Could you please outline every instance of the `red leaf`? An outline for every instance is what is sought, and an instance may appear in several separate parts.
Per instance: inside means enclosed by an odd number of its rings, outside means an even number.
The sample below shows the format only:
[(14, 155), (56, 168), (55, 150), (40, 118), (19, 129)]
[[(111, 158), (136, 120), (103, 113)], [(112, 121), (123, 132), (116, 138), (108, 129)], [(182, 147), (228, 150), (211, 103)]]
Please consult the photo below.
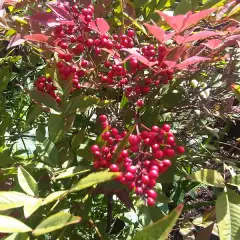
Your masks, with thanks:
[(72, 18), (68, 12), (67, 12), (63, 6), (57, 3), (53, 2), (50, 3), (46, 5), (50, 8), (51, 8), (52, 11), (59, 17), (65, 19), (71, 20)]
[(181, 31), (182, 31), (197, 23), (201, 20), (203, 19), (215, 11), (215, 9), (206, 9), (208, 10), (204, 10), (194, 14), (192, 14), (186, 18), (186, 20), (183, 27), (182, 27)]
[[(156, 62), (151, 62), (139, 53), (137, 50), (140, 50), (137, 48), (133, 48), (129, 49), (127, 48), (123, 48), (122, 50), (127, 52), (131, 54), (131, 56), (135, 57), (138, 60), (144, 64), (150, 67), (156, 64)], [(124, 62), (127, 60), (125, 59), (123, 62)], [(131, 57), (126, 58), (128, 59)]]
[(165, 62), (162, 62), (166, 64), (169, 69), (170, 67), (170, 69), (175, 67), (176, 66), (176, 62), (174, 61), (163, 61)]
[(185, 36), (177, 35), (174, 40), (179, 44), (179, 45), (183, 43), (185, 38), (183, 37)]
[(164, 39), (165, 31), (159, 27), (157, 26), (151, 25), (146, 23), (144, 24), (150, 33), (151, 34), (156, 38), (159, 42), (164, 43)]
[(11, 48), (12, 47), (20, 45), (26, 41), (20, 37), (22, 36), (18, 33), (14, 35), (11, 39), (7, 47), (7, 49)]
[(188, 66), (204, 61), (210, 60), (210, 58), (202, 57), (198, 56), (195, 56), (191, 57), (184, 61), (179, 64), (176, 65), (176, 68), (181, 69), (187, 69)]
[(30, 41), (39, 42), (46, 43), (48, 40), (48, 36), (41, 34), (31, 34), (33, 35), (28, 35), (24, 36), (24, 38)]
[(58, 25), (59, 24), (57, 20), (57, 16), (52, 12), (39, 12), (35, 11), (29, 18), (30, 20), (35, 21), (39, 23), (40, 23), (45, 26), (49, 26), (49, 23), (52, 24), (54, 23), (56, 26), (56, 24)]
[(181, 29), (183, 25), (185, 17), (185, 15), (171, 16), (168, 15), (160, 11), (156, 11), (168, 24), (170, 26), (177, 32), (179, 32)]
[(214, 36), (219, 35), (221, 34), (213, 31), (203, 31), (198, 33), (197, 33), (190, 36), (184, 37), (183, 43), (191, 42), (193, 41), (197, 41), (199, 40), (208, 38)]
[(208, 9), (198, 13), (192, 14), (192, 12), (189, 12), (184, 15), (170, 16), (160, 11), (156, 11), (168, 24), (170, 26), (177, 32), (180, 32), (187, 29), (188, 28), (192, 25), (197, 23), (198, 22), (202, 19), (203, 19), (210, 14), (216, 10), (214, 9)]
[(100, 33), (103, 34), (104, 34), (109, 31), (110, 28), (108, 23), (102, 18), (97, 18), (96, 20), (96, 24)]
[(217, 39), (211, 39), (210, 41), (209, 39), (207, 43), (203, 43), (203, 45), (204, 45), (213, 50), (213, 49), (217, 48), (221, 45), (222, 41), (223, 40)]

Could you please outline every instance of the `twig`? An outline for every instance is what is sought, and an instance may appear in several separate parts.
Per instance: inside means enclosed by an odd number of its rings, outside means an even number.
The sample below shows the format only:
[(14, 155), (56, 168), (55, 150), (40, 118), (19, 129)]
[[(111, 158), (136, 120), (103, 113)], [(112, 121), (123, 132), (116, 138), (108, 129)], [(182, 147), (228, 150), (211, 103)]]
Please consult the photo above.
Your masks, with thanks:
[(112, 214), (113, 206), (113, 194), (109, 194), (108, 197), (108, 202), (107, 217), (107, 222), (106, 233), (110, 233), (108, 232), (110, 231), (113, 218)]

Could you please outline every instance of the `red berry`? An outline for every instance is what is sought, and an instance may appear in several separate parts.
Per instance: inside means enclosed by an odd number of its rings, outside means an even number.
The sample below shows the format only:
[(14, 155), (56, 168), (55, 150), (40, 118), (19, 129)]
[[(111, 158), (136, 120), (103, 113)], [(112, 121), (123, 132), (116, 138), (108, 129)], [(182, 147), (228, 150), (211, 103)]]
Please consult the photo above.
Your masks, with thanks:
[(98, 161), (96, 161), (93, 163), (93, 167), (97, 169), (101, 168), (100, 167), (100, 165)]
[(152, 126), (152, 128), (151, 128), (153, 132), (159, 132), (159, 130), (160, 130), (158, 126)]
[(106, 122), (107, 120), (107, 116), (105, 115), (100, 115), (99, 118), (101, 122)]
[(149, 138), (149, 132), (147, 131), (142, 131), (140, 135), (143, 139)]
[(175, 156), (175, 151), (173, 149), (167, 148), (168, 149), (164, 149), (164, 156), (173, 157)]
[(148, 198), (149, 197), (153, 199), (156, 199), (157, 195), (157, 194), (154, 190), (150, 189), (147, 191)]
[(118, 131), (116, 128), (112, 128), (111, 131), (111, 132), (114, 136), (118, 135), (119, 132)]
[[(120, 154), (120, 156), (124, 158), (128, 157), (128, 155), (129, 155), (127, 150), (123, 150)], [(121, 137), (120, 134), (119, 136)]]
[(140, 107), (144, 106), (144, 101), (141, 99), (140, 98), (137, 102), (137, 106)]
[(86, 46), (90, 47), (93, 46), (94, 42), (93, 39), (87, 39), (86, 44)]
[(171, 146), (173, 146), (175, 144), (175, 140), (174, 137), (170, 136), (168, 136), (166, 140), (166, 143)]
[(142, 175), (141, 180), (143, 184), (148, 184), (149, 182), (149, 177), (146, 175)]
[(149, 197), (148, 196), (147, 201), (148, 206), (154, 206), (155, 204), (155, 200)]
[(133, 37), (135, 33), (133, 29), (129, 29), (127, 32), (127, 36), (129, 37)]
[(154, 155), (154, 157), (158, 158), (158, 159), (163, 157), (163, 152), (160, 150), (158, 150), (153, 153)]
[(183, 146), (179, 146), (177, 147), (177, 151), (179, 154), (183, 154), (185, 152), (185, 148)]
[(101, 150), (99, 149), (101, 148), (97, 145), (92, 145), (91, 150), (93, 152)]
[(151, 146), (153, 151), (157, 151), (160, 147), (160, 145), (156, 143), (157, 144), (154, 144)]
[(130, 166), (130, 164), (127, 168), (127, 171), (133, 173), (131, 174), (135, 174), (137, 169), (135, 166)]
[(135, 189), (135, 193), (138, 195), (142, 195), (143, 193), (143, 189), (140, 187), (136, 187)]
[(171, 128), (169, 124), (164, 124), (162, 127), (163, 130), (167, 132), (169, 132)]
[(164, 167), (168, 167), (167, 168), (171, 166), (171, 161), (167, 159), (164, 159), (162, 162), (162, 165), (163, 163)]
[(111, 172), (118, 172), (119, 170), (118, 166), (115, 164), (111, 164), (109, 169), (110, 169)]
[(137, 145), (140, 141), (138, 137), (138, 136), (131, 134), (129, 137), (128, 142), (129, 140), (130, 145)]
[(150, 170), (148, 174), (149, 178), (153, 179), (157, 179), (159, 175), (158, 171), (154, 169), (152, 170)]
[(134, 175), (130, 172), (127, 172), (124, 176), (127, 181), (132, 181), (134, 179)]

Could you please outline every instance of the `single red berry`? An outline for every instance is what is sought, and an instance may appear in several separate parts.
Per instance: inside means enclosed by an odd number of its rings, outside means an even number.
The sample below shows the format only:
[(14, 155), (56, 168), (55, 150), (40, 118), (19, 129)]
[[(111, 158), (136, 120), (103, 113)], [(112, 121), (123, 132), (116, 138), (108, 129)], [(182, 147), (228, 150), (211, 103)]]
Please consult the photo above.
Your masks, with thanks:
[(162, 165), (163, 163), (164, 167), (168, 167), (167, 168), (171, 166), (171, 161), (167, 159), (164, 159), (162, 162)]
[(130, 166), (130, 164), (127, 168), (127, 171), (133, 174), (135, 174), (137, 169), (135, 166)]
[(147, 191), (148, 198), (149, 197), (153, 199), (156, 199), (157, 195), (157, 194), (154, 190), (150, 189)]
[(97, 145), (92, 145), (91, 150), (93, 152), (101, 150), (99, 149), (101, 148)]
[(146, 175), (142, 175), (141, 180), (143, 184), (148, 184), (149, 182), (149, 177)]
[(162, 127), (163, 130), (167, 132), (169, 132), (171, 128), (172, 127), (168, 124), (164, 124)]
[(100, 165), (98, 161), (96, 161), (93, 163), (93, 167), (97, 169), (101, 168), (100, 167)]
[(150, 179), (148, 184), (147, 185), (151, 188), (153, 188), (156, 184), (156, 180), (154, 179)]
[(129, 29), (127, 32), (127, 36), (129, 37), (133, 37), (135, 33), (133, 29)]
[(156, 143), (157, 144), (154, 144), (151, 146), (153, 151), (157, 151), (160, 147), (160, 145)]
[(177, 147), (177, 151), (179, 154), (183, 154), (185, 152), (185, 148), (183, 146), (179, 146)]
[(149, 136), (149, 132), (144, 130), (144, 131), (141, 132), (140, 136), (144, 139), (148, 138)]
[(110, 169), (111, 172), (118, 172), (119, 170), (118, 166), (115, 164), (111, 164), (109, 169)]
[(119, 131), (117, 130), (119, 129), (113, 128), (112, 127), (111, 132), (114, 136), (118, 135)]
[(142, 195), (143, 193), (143, 189), (140, 187), (136, 187), (135, 189), (135, 193), (138, 195)]
[(164, 150), (164, 156), (173, 157), (175, 156), (175, 151), (173, 149), (169, 148), (165, 149)]
[(155, 204), (155, 200), (149, 197), (148, 196), (147, 201), (148, 206), (154, 206)]
[(152, 126), (152, 128), (151, 128), (153, 132), (159, 132), (159, 130), (160, 130), (158, 126)]
[(139, 107), (143, 107), (144, 105), (144, 101), (141, 99), (140, 98), (137, 102), (137, 106)]
[[(129, 156), (128, 151), (127, 150), (123, 150), (120, 154), (121, 157), (125, 158)], [(122, 136), (120, 135), (119, 135), (120, 137)]]
[(154, 155), (154, 157), (158, 158), (158, 159), (163, 157), (163, 152), (160, 150), (158, 150), (153, 153)]
[(153, 169), (154, 170), (150, 170), (148, 174), (149, 178), (153, 179), (157, 179), (159, 175), (158, 171), (157, 171)]
[(130, 145), (138, 145), (138, 144), (140, 141), (138, 137), (138, 136), (131, 134), (129, 137), (128, 142), (129, 140)]
[(94, 42), (93, 39), (89, 39), (91, 38), (87, 39), (86, 44), (86, 46), (90, 47), (93, 46)]
[(100, 115), (99, 118), (101, 122), (106, 122), (107, 120), (107, 116), (105, 115)]
[(134, 175), (130, 172), (127, 172), (124, 176), (127, 181), (132, 181), (134, 179)]
[(168, 136), (166, 140), (166, 143), (171, 146), (173, 146), (175, 143), (175, 138), (171, 136)]

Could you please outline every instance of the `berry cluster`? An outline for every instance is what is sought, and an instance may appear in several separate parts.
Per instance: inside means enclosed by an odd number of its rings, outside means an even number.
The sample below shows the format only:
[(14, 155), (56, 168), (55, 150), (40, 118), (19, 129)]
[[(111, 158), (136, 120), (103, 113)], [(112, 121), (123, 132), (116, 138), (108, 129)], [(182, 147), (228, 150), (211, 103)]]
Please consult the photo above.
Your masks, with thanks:
[(95, 157), (93, 165), (95, 169), (104, 168), (108, 168), (113, 172), (121, 172), (121, 174), (116, 180), (126, 185), (138, 195), (146, 199), (148, 205), (150, 206), (154, 205), (157, 195), (153, 188), (155, 187), (157, 179), (161, 173), (165, 173), (171, 165), (169, 158), (173, 157), (177, 154), (182, 154), (186, 151), (183, 146), (177, 146), (175, 137), (171, 130), (170, 125), (165, 124), (161, 127), (153, 126), (150, 130), (144, 126), (140, 126), (144, 129), (140, 132), (139, 129), (137, 134), (131, 134), (128, 139), (128, 143), (126, 147), (119, 155), (115, 163), (112, 162), (113, 156), (117, 148), (118, 144), (126, 135), (126, 131), (121, 132), (116, 128), (112, 128), (108, 125), (107, 116), (101, 115), (99, 118), (102, 123), (107, 123), (103, 125), (108, 127), (108, 131), (104, 132), (101, 137), (107, 143), (101, 148), (97, 145), (92, 145), (91, 150)]
[(42, 91), (48, 94), (53, 97), (56, 101), (56, 102), (60, 103), (61, 99), (60, 98), (56, 93), (56, 88), (53, 84), (52, 78), (50, 77), (40, 76), (35, 82), (34, 84), (37, 90)]
[[(111, 34), (99, 31), (98, 26), (101, 22), (101, 19), (94, 19), (94, 7), (91, 5), (85, 8), (80, 8), (76, 3), (72, 6), (67, 5), (63, 6), (72, 16), (75, 24), (61, 24), (54, 28), (53, 42), (57, 48), (59, 60), (57, 66), (61, 79), (65, 80), (72, 79), (73, 83), (73, 90), (81, 88), (82, 82), (88, 80), (86, 76), (97, 67), (98, 69), (99, 83), (107, 87), (120, 88), (126, 93), (124, 94), (140, 108), (144, 105), (143, 98), (139, 100), (139, 96), (143, 96), (149, 93), (153, 88), (157, 88), (162, 84), (166, 84), (173, 79), (173, 70), (168, 68), (164, 61), (170, 51), (165, 46), (149, 44), (136, 48), (139, 54), (146, 58), (149, 62), (156, 63), (150, 67), (132, 55), (125, 65), (122, 60), (127, 57), (126, 53), (118, 50), (139, 46), (135, 40), (136, 32), (132, 29), (128, 29), (126, 34)], [(101, 51), (112, 51), (105, 60)], [(101, 54), (99, 64), (97, 57)]]

